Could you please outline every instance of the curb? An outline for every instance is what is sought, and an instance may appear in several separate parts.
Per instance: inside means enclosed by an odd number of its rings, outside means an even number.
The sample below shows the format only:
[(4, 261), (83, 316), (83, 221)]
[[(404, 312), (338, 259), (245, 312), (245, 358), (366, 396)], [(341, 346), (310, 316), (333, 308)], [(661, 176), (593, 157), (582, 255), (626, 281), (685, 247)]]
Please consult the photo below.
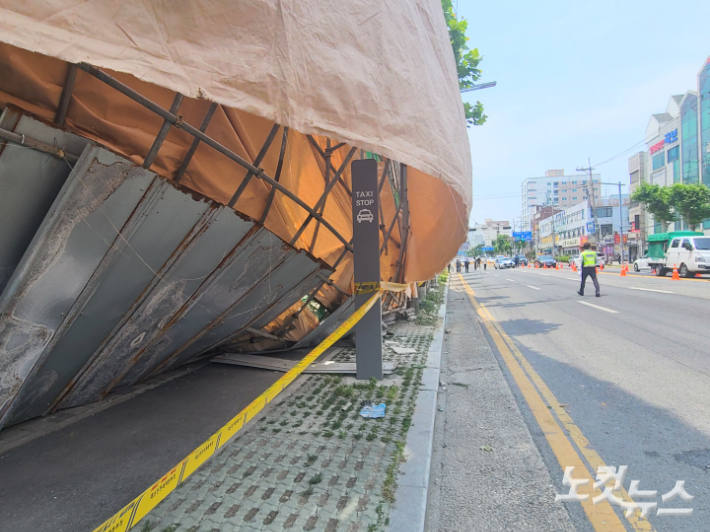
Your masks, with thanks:
[(444, 292), (444, 299), (438, 314), (438, 325), (428, 352), (427, 363), (422, 376), (422, 387), (417, 398), (415, 409), (412, 419), (412, 427), (407, 435), (405, 453), (407, 460), (399, 469), (398, 486), (395, 495), (395, 502), (389, 514), (389, 524), (386, 528), (387, 532), (413, 532), (424, 531), (433, 445), (434, 427), (437, 409), (440, 369), (444, 338), (449, 285), (447, 280)]

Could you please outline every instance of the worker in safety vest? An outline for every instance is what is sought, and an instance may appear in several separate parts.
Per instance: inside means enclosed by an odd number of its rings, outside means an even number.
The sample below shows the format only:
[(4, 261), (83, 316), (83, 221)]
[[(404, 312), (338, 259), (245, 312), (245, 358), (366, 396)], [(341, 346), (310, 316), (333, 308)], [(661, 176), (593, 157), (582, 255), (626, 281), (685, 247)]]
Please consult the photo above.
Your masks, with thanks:
[(578, 292), (580, 296), (584, 296), (584, 290), (586, 279), (589, 275), (593, 280), (596, 292), (596, 297), (600, 297), (600, 287), (597, 278), (596, 270), (597, 260), (597, 256), (596, 252), (590, 249), (591, 247), (589, 243), (585, 243), (583, 246), (583, 250), (581, 254), (581, 263), (582, 269), (581, 286)]

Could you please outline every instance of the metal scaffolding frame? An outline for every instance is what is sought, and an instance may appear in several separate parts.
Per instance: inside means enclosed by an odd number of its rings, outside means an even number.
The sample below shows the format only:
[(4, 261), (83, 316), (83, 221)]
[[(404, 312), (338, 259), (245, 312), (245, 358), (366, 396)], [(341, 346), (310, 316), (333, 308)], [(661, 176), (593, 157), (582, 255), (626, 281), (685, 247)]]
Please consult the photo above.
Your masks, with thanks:
[[(306, 136), (314, 151), (325, 163), (325, 188), (316, 205), (312, 208), (280, 182), (290, 128), (274, 124), (252, 164), (205, 133), (218, 107), (216, 103), (211, 104), (199, 128), (184, 122), (182, 116), (177, 114), (184, 98), (182, 94), (176, 93), (170, 109), (165, 109), (97, 67), (86, 63), (70, 64), (55, 119), (57, 126), (64, 127), (78, 71), (82, 71), (96, 78), (133, 101), (161, 117), (164, 121), (142, 165), (145, 169), (150, 169), (172, 126), (193, 136), (193, 142), (184, 157), (180, 167), (172, 179), (176, 184), (181, 181), (200, 143), (204, 143), (241, 166), (247, 171), (228, 204), (233, 209), (252, 178), (260, 179), (271, 187), (265, 207), (259, 223), (264, 224), (274, 200), (276, 192), (280, 192), (307, 212), (308, 216), (289, 243), (293, 246), (312, 221), (316, 219), (316, 226), (308, 249), (312, 254), (321, 224), (343, 243), (343, 250), (332, 267), (337, 268), (348, 252), (352, 253), (352, 242), (344, 238), (323, 216), (328, 196), (338, 183), (351, 198), (352, 192), (342, 175), (357, 152), (356, 147), (351, 147), (339, 168), (334, 168), (331, 159), (334, 152), (348, 145), (344, 141), (331, 146), (331, 139), (326, 139), (326, 147), (322, 148), (311, 134)], [(381, 201), (380, 206), (381, 231), (384, 239), (379, 253), (388, 253), (388, 243), (392, 242), (399, 251), (395, 274), (389, 281), (401, 282), (404, 277), (404, 264), (409, 233), (409, 208), (407, 197), (407, 166), (385, 158), (378, 192), (381, 192), (386, 180), (390, 185), (395, 206), (394, 216), (389, 223), (385, 223)], [(0, 141), (10, 142), (41, 151), (74, 163), (78, 160), (78, 156), (51, 145), (5, 130), (0, 128)], [(301, 307), (274, 332), (252, 331), (256, 334), (273, 339), (288, 332), (291, 325), (325, 285), (331, 286), (344, 295), (349, 295), (329, 279), (323, 279), (310, 293)], [(273, 177), (269, 176), (259, 166), (277, 136), (279, 129), (283, 130), (277, 167)], [(403, 294), (387, 294), (383, 301), (383, 310), (402, 304)], [(400, 238), (399, 242), (391, 238), (396, 223)], [(360, 149), (360, 158), (364, 158), (364, 152)]]

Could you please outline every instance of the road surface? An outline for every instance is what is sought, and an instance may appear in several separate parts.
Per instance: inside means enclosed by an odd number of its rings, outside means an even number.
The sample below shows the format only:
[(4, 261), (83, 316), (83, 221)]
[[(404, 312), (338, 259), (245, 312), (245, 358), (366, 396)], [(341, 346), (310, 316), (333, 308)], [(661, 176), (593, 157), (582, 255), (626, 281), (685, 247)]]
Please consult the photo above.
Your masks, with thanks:
[[(522, 268), (452, 275), (452, 290), (466, 291), (470, 297), (533, 436), (560, 494), (570, 490), (562, 484), (564, 467), (577, 464), (573, 477), (584, 477), (583, 468), (594, 477), (598, 466), (629, 466), (622, 486), (628, 493), (632, 480), (640, 480), (638, 490), (659, 490), (656, 497), (633, 499), (639, 502), (658, 502), (646, 521), (636, 513), (628, 520), (617, 506), (610, 521), (598, 505), (565, 502), (578, 530), (658, 530), (687, 531), (710, 530), (708, 497), (710, 484), (710, 284), (705, 280), (674, 280), (643, 275), (619, 276), (619, 270), (599, 275), (602, 297), (596, 299), (589, 279), (585, 297), (578, 296), (579, 274), (571, 271)], [(672, 490), (678, 480), (685, 480), (685, 491), (695, 498), (687, 503), (679, 498), (662, 502), (661, 496)], [(657, 515), (658, 508), (693, 508), (692, 516)], [(621, 497), (629, 497), (622, 491), (616, 492)]]

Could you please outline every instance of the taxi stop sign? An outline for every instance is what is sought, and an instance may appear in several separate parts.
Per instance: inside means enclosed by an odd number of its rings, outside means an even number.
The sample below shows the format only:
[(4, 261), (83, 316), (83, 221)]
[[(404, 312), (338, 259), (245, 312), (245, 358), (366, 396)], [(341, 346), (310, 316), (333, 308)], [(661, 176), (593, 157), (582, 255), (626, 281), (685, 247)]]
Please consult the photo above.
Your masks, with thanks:
[[(354, 160), (351, 165), (352, 187), (354, 284), (369, 283), (380, 284), (379, 240), (379, 195), (377, 179), (377, 161), (373, 159)], [(355, 327), (356, 340), (356, 379), (367, 379), (374, 377), (379, 380), (383, 377), (382, 345), (381, 302), (379, 299)], [(372, 294), (363, 293), (355, 296), (356, 310), (366, 303)]]

